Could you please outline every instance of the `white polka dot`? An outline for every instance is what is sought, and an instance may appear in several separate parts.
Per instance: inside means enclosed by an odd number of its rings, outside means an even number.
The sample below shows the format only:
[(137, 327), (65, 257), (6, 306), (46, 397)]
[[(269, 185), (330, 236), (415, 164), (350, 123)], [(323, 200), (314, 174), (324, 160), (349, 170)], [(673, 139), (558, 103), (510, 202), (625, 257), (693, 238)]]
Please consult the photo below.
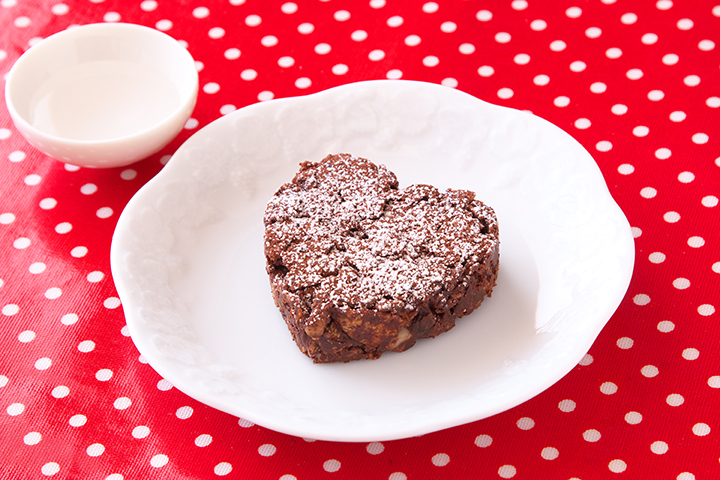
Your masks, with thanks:
[(383, 452), (385, 448), (383, 444), (379, 442), (371, 442), (366, 446), (366, 450), (369, 454), (373, 455), (377, 455)]
[(565, 50), (567, 46), (565, 42), (561, 40), (556, 40), (551, 42), (549, 47), (552, 51), (559, 52)]
[(610, 59), (616, 59), (622, 56), (623, 53), (621, 49), (616, 47), (612, 47), (608, 49), (607, 49), (605, 53), (606, 57)]
[(68, 387), (63, 385), (59, 385), (52, 390), (51, 395), (55, 398), (59, 398), (57, 399), (63, 398), (69, 395), (70, 391)]
[(692, 172), (686, 171), (685, 172), (681, 172), (678, 176), (678, 180), (682, 183), (690, 183), (695, 180), (695, 176)]
[(517, 472), (516, 468), (512, 465), (502, 465), (498, 470), (498, 475), (502, 478), (507, 479), (511, 478), (515, 476)]
[(6, 408), (6, 413), (11, 416), (17, 416), (23, 413), (25, 409), (25, 405), (21, 403), (13, 403)]
[(720, 97), (712, 96), (713, 97), (709, 97), (706, 101), (706, 105), (711, 108), (719, 108), (720, 106)]
[(216, 475), (219, 476), (224, 476), (229, 474), (232, 470), (232, 466), (230, 463), (226, 462), (221, 462), (216, 465), (213, 470)]
[(136, 426), (132, 431), (132, 436), (135, 438), (140, 439), (145, 438), (150, 434), (150, 430), (149, 427), (143, 425), (141, 426)]
[(655, 44), (658, 40), (658, 35), (654, 33), (645, 33), (641, 38), (641, 42), (646, 45), (651, 45)]
[(613, 146), (611, 142), (604, 140), (606, 141), (601, 141), (596, 144), (596, 149), (601, 152), (607, 152), (611, 150)]
[(8, 225), (14, 222), (16, 218), (14, 214), (12, 213), (4, 213), (0, 214), (0, 224)]
[(486, 448), (490, 446), (492, 444), (493, 440), (491, 436), (486, 434), (480, 434), (482, 435), (478, 435), (475, 439), (475, 445), (481, 448)]
[(71, 313), (70, 314), (66, 314), (62, 316), (61, 321), (64, 325), (71, 325), (77, 322), (79, 318), (77, 314)]
[(221, 106), (219, 111), (222, 115), (226, 115), (233, 112), (237, 110), (236, 106), (231, 104), (227, 104), (222, 106)]
[(241, 55), (241, 51), (237, 48), (230, 48), (226, 50), (225, 49), (224, 56), (225, 58), (229, 60), (233, 60), (238, 59)]
[(337, 64), (333, 66), (331, 70), (333, 74), (338, 75), (342, 75), (346, 74), (349, 70), (348, 66), (344, 64)]
[(390, 69), (386, 74), (386, 78), (390, 79), (395, 80), (402, 78), (403, 74), (402, 70), (396, 69)]
[(708, 134), (702, 133), (695, 133), (692, 137), (692, 139), (693, 143), (698, 144), (704, 144), (708, 142), (709, 138)]
[(655, 188), (651, 187), (645, 187), (640, 191), (640, 195), (644, 198), (650, 199), (655, 197), (657, 195), (657, 191)]
[(310, 79), (306, 77), (301, 77), (295, 80), (295, 87), (299, 89), (305, 89), (310, 87), (312, 83)]
[(251, 81), (257, 78), (258, 74), (256, 70), (252, 69), (245, 69), (241, 71), (240, 76), (242, 80), (247, 81)]
[(369, 60), (374, 61), (379, 61), (385, 58), (385, 52), (380, 49), (376, 49), (371, 51), (368, 55)]
[(5, 375), (0, 375), (0, 388), (1, 388), (7, 385), (9, 381), (8, 377), (4, 376)]
[(419, 45), (421, 42), (421, 38), (417, 35), (410, 35), (405, 38), (404, 43), (408, 46), (413, 47)]
[(427, 2), (429, 3), (425, 3), (422, 7), (423, 12), (428, 13), (434, 13), (438, 11), (439, 7), (439, 5), (435, 2)]
[(621, 104), (616, 104), (611, 107), (611, 112), (616, 115), (623, 115), (627, 113), (628, 109), (627, 105)]
[(637, 80), (643, 77), (644, 74), (642, 70), (637, 68), (629, 69), (626, 73), (627, 78), (631, 80)]
[(707, 382), (710, 387), (713, 388), (720, 388), (720, 375), (710, 376)]
[(117, 12), (108, 12), (103, 16), (103, 20), (106, 22), (118, 22), (122, 19), (121, 15)]
[(463, 43), (458, 47), (459, 52), (465, 55), (469, 55), (475, 52), (476, 49), (474, 45), (469, 43)]
[(611, 382), (605, 382), (600, 386), (600, 390), (603, 394), (607, 395), (611, 395), (616, 393), (618, 389), (617, 385), (615, 383)]
[[(422, 62), (424, 66), (429, 67), (434, 67), (438, 65), (439, 63), (439, 58), (435, 56), (427, 56), (423, 58)], [(384, 52), (383, 55), (384, 57)]]
[(699, 306), (697, 310), (700, 315), (705, 316), (709, 316), (715, 313), (715, 308), (713, 305), (709, 304), (704, 304)]
[(184, 406), (179, 408), (178, 408), (176, 412), (176, 417), (182, 420), (184, 420), (188, 418), (193, 415), (193, 411), (192, 407), (188, 406)]
[(648, 258), (650, 262), (657, 264), (664, 262), (666, 258), (665, 254), (664, 254), (660, 252), (655, 252), (650, 254)]
[(692, 428), (693, 433), (698, 436), (705, 436), (709, 434), (711, 430), (710, 426), (704, 423), (696, 423)]
[(642, 234), (642, 230), (638, 227), (631, 227), (631, 232), (633, 236), (633, 238), (639, 238)]
[(701, 201), (702, 205), (709, 208), (712, 208), (718, 205), (718, 197), (712, 195), (708, 195), (710, 196), (703, 197)]
[(276, 453), (277, 449), (274, 445), (270, 444), (263, 444), (258, 448), (258, 452), (261, 456), (268, 457), (273, 455)]
[(610, 461), (608, 465), (609, 470), (614, 473), (620, 473), (624, 472), (627, 468), (627, 465), (623, 460), (617, 459)]
[(571, 63), (569, 67), (571, 71), (578, 73), (583, 71), (586, 69), (587, 65), (582, 61), (575, 61)]
[(81, 167), (69, 164), (65, 164), (64, 167), (65, 170), (69, 172), (72, 172), (79, 171)]
[(493, 14), (490, 11), (486, 10), (479, 10), (476, 15), (476, 19), (483, 22), (487, 22), (493, 18)]
[(626, 350), (631, 348), (634, 344), (634, 340), (632, 338), (626, 337), (621, 337), (616, 341), (616, 345), (621, 349), (622, 349)]
[(590, 28), (586, 29), (585, 34), (588, 38), (594, 39), (600, 37), (602, 33), (601, 29), (597, 27), (588, 27)]
[(24, 179), (24, 183), (29, 186), (35, 186), (39, 184), (43, 178), (39, 175), (35, 174), (29, 174), (31, 175), (27, 175)]
[(628, 175), (632, 174), (635, 170), (634, 166), (629, 164), (621, 164), (617, 169), (620, 174), (624, 175)]
[(641, 368), (641, 373), (644, 377), (648, 378), (652, 378), (658, 375), (659, 374), (659, 370), (656, 366), (652, 365), (647, 365)]
[(648, 99), (652, 101), (659, 101), (663, 99), (665, 95), (663, 91), (659, 90), (651, 90), (647, 95)]
[(662, 441), (654, 441), (650, 446), (651, 451), (655, 454), (660, 455), (665, 454), (668, 450), (669, 448), (667, 443)]
[(457, 29), (457, 24), (453, 22), (449, 21), (448, 21), (441, 23), (440, 29), (442, 32), (447, 33), (452, 33), (456, 31)]
[(533, 83), (538, 86), (543, 86), (547, 85), (550, 81), (550, 77), (549, 76), (544, 74), (536, 75), (533, 79)]
[(668, 333), (674, 330), (675, 326), (673, 322), (668, 320), (663, 320), (658, 323), (657, 328), (660, 332), (667, 333)]
[(279, 58), (277, 62), (279, 66), (283, 68), (287, 68), (292, 67), (295, 63), (295, 61), (293, 57), (288, 56), (284, 56)]
[(298, 32), (305, 35), (309, 34), (313, 32), (315, 28), (313, 24), (306, 22), (305, 23), (301, 23), (297, 28)]
[(562, 412), (566, 412), (566, 413), (574, 411), (576, 407), (576, 402), (570, 399), (566, 399), (559, 402), (558, 407)]
[(36, 333), (31, 330), (27, 330), (22, 332), (18, 335), (18, 340), (22, 343), (28, 343), (32, 341), (36, 338)]
[(79, 351), (85, 353), (93, 351), (95, 348), (95, 344), (93, 341), (89, 340), (85, 340), (85, 341), (80, 342), (77, 347)]
[(687, 348), (683, 350), (682, 355), (683, 358), (690, 361), (696, 360), (699, 356), (700, 355), (699, 350), (698, 350), (694, 348)]
[(504, 88), (499, 89), (497, 93), (497, 96), (502, 99), (507, 99), (512, 98), (513, 94), (514, 96), (514, 91), (511, 89), (507, 87), (502, 87)]
[(515, 10), (519, 11), (524, 10), (528, 7), (528, 2), (525, 0), (513, 0), (511, 4), (511, 7)]
[(676, 407), (682, 405), (685, 401), (682, 395), (678, 394), (670, 394), (666, 399), (666, 403), (672, 407)]
[(601, 435), (599, 431), (594, 429), (589, 429), (582, 433), (584, 441), (593, 443), (599, 441), (601, 437)]
[(21, 151), (12, 151), (8, 156), (8, 160), (14, 163), (22, 162), (26, 157), (26, 153)]
[(478, 70), (478, 74), (483, 77), (489, 77), (493, 75), (494, 73), (494, 69), (492, 66), (484, 65), (485, 66), (481, 66)]
[(335, 12), (333, 16), (335, 20), (339, 22), (343, 22), (349, 20), (351, 16), (350, 12), (346, 10), (339, 10)]
[(636, 14), (631, 12), (622, 15), (620, 19), (622, 24), (629, 25), (636, 23), (638, 18)]
[(506, 32), (498, 32), (495, 36), (495, 41), (502, 44), (510, 42), (511, 38), (512, 38), (510, 34)]
[[(261, 38), (260, 42), (263, 46), (268, 47), (272, 47), (278, 44), (278, 40), (279, 41), (277, 37), (272, 35), (268, 35)], [(238, 49), (238, 57), (240, 51)]]
[(607, 85), (605, 83), (601, 82), (595, 82), (590, 85), (590, 88), (591, 92), (598, 94), (604, 93), (607, 89)]
[(431, 460), (433, 464), (434, 465), (440, 467), (446, 466), (450, 461), (450, 456), (444, 453), (438, 453), (433, 456)]
[(593, 363), (594, 359), (591, 354), (585, 354), (581, 360), (579, 361), (579, 365), (583, 366), (587, 366)]
[(535, 421), (531, 418), (527, 417), (523, 417), (519, 419), (518, 419), (516, 423), (517, 427), (522, 430), (528, 430), (532, 429), (535, 425)]
[(673, 2), (670, 0), (658, 0), (656, 3), (656, 8), (660, 10), (666, 10), (670, 9), (673, 5)]
[(553, 100), (553, 104), (557, 107), (564, 108), (562, 107), (566, 107), (570, 104), (570, 100), (568, 97), (564, 96), (558, 96)]
[(700, 84), (701, 80), (699, 76), (695, 75), (688, 75), (683, 79), (683, 83), (687, 86), (692, 87), (694, 87)]
[(298, 8), (297, 4), (290, 2), (288, 2), (281, 5), (281, 11), (286, 14), (293, 14), (297, 12)]
[[(386, 0), (370, 0), (370, 7), (375, 9), (379, 9), (384, 7), (386, 4)], [(330, 1), (328, 0), (320, 0), (323, 1)]]
[(341, 467), (341, 462), (335, 459), (329, 459), (323, 463), (323, 469), (328, 472), (337, 472)]
[(165, 19), (163, 19), (156, 22), (155, 27), (159, 30), (164, 32), (169, 30), (172, 28), (173, 24), (171, 20)]
[(59, 234), (65, 234), (71, 231), (73, 227), (70, 223), (66, 222), (63, 222), (55, 226), (55, 232)]
[(662, 63), (666, 65), (671, 66), (677, 64), (679, 60), (679, 56), (678, 55), (673, 53), (665, 54), (662, 58)]
[(108, 218), (114, 214), (113, 210), (109, 207), (103, 207), (99, 209), (96, 212), (97, 217), (103, 219)]
[(366, 31), (362, 30), (356, 30), (351, 33), (351, 39), (357, 42), (363, 41), (368, 38), (368, 34)]
[(137, 177), (137, 171), (132, 169), (126, 169), (122, 171), (120, 175), (121, 179), (126, 180), (131, 180)]
[(71, 417), (68, 421), (69, 425), (76, 428), (80, 427), (86, 424), (87, 422), (87, 417), (84, 415), (80, 414), (76, 414)]
[(199, 19), (208, 17), (210, 13), (210, 10), (206, 7), (196, 7), (192, 12), (192, 16)]
[(239, 418), (238, 421), (239, 426), (243, 427), (244, 428), (248, 428), (254, 426), (255, 424), (249, 421), (242, 418)]
[(19, 311), (20, 310), (18, 305), (14, 304), (7, 304), (3, 306), (2, 311), (3, 315), (7, 316), (11, 316), (16, 315)]
[(514, 60), (513, 58), (515, 64), (521, 65), (525, 65), (529, 63), (531, 59), (529, 55), (524, 53), (520, 53), (520, 54), (515, 55)]
[(657, 149), (654, 153), (654, 154), (657, 159), (664, 160), (668, 159), (671, 155), (672, 153), (670, 149), (664, 147)]
[(547, 27), (547, 22), (541, 19), (535, 19), (537, 20), (533, 20), (530, 24), (530, 28), (535, 31), (542, 31), (546, 29)]
[(27, 445), (31, 446), (33, 445), (37, 445), (42, 439), (42, 434), (38, 432), (30, 432), (23, 437), (23, 442)]
[(220, 91), (220, 86), (218, 83), (214, 82), (209, 82), (202, 86), (202, 88), (203, 92), (209, 94), (214, 94)]
[(542, 449), (541, 454), (542, 458), (546, 460), (553, 460), (559, 457), (559, 450), (553, 447), (546, 447)]
[(577, 18), (581, 16), (582, 14), (582, 10), (580, 7), (574, 6), (569, 8), (565, 11), (566, 16), (570, 18)]
[(95, 443), (87, 447), (86, 452), (88, 456), (95, 457), (101, 456), (105, 451), (105, 447), (104, 445), (99, 443)]
[(41, 473), (46, 476), (52, 476), (56, 474), (60, 471), (60, 466), (58, 463), (54, 462), (48, 462), (41, 467)]
[(683, 18), (685, 19), (680, 19), (676, 24), (678, 29), (686, 31), (692, 29), (694, 25), (694, 23), (691, 19), (687, 18)]
[(20, 250), (28, 248), (31, 244), (31, 240), (25, 237), (20, 237), (13, 241), (13, 247)]
[(167, 455), (163, 454), (157, 454), (152, 457), (150, 463), (152, 467), (159, 468), (164, 467), (169, 461), (169, 459)]
[(685, 120), (687, 116), (684, 111), (674, 111), (669, 115), (669, 119), (674, 122), (681, 122)]
[(113, 371), (109, 369), (101, 369), (96, 372), (95, 377), (97, 380), (105, 382), (111, 379), (113, 375)]
[(663, 218), (664, 220), (669, 223), (675, 223), (679, 221), (681, 217), (680, 216), (678, 212), (671, 211), (664, 213)]
[(245, 24), (250, 27), (255, 27), (261, 24), (263, 19), (259, 16), (255, 14), (250, 14), (252, 15), (248, 15), (245, 19)]
[(580, 118), (575, 121), (574, 124), (575, 127), (582, 130), (589, 128), (591, 126), (591, 122), (589, 119), (585, 118)]
[(316, 45), (314, 49), (315, 53), (319, 54), (320, 55), (325, 55), (329, 53), (332, 49), (332, 48), (329, 44), (325, 43), (321, 43)]

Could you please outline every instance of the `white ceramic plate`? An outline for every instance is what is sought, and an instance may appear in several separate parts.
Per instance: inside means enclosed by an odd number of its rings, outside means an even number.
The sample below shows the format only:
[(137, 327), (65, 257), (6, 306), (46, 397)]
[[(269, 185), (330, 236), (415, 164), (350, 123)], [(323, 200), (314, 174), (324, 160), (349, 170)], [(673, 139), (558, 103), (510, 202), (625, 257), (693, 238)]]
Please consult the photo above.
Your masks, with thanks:
[[(611, 197), (597, 165), (584, 148), (557, 127), (529, 113), (492, 105), (450, 88), (410, 81), (374, 81), (346, 85), (316, 94), (250, 105), (218, 120), (196, 133), (178, 150), (166, 167), (133, 197), (119, 219), (111, 250), (112, 270), (132, 338), (150, 365), (180, 390), (203, 403), (277, 431), (308, 438), (343, 441), (388, 440), (418, 435), (484, 418), (520, 404), (553, 385), (579, 362), (624, 297), (632, 272), (635, 250), (628, 221)], [(379, 360), (316, 366), (297, 349), (272, 299), (264, 267), (262, 219), (265, 203), (282, 183), (290, 181), (302, 160), (316, 161), (336, 152), (348, 152), (384, 164), (397, 175), (402, 187), (417, 182), (472, 190), (497, 211), (501, 234), (500, 276), (494, 294), (475, 313), (459, 320), (455, 329), (436, 338), (420, 341), (406, 353), (386, 353)]]

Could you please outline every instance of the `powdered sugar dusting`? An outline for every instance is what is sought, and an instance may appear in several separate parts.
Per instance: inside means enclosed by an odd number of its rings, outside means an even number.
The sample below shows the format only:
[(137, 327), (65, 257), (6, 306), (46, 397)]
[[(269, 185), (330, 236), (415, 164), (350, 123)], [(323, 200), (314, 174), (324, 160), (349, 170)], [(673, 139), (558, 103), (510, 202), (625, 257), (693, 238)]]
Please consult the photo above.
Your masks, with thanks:
[(268, 203), (264, 219), (266, 227), (265, 246), (269, 272), (284, 284), (283, 288), (301, 297), (309, 310), (336, 308), (362, 308), (396, 313), (411, 309), (439, 292), (454, 289), (463, 278), (477, 269), (487, 254), (497, 248), (498, 229), (494, 213), (490, 207), (475, 199), (472, 191), (450, 190), (444, 193), (428, 185), (413, 185), (399, 190), (396, 177), (384, 167), (347, 154), (340, 154), (316, 163), (304, 163), (292, 182), (282, 186)]

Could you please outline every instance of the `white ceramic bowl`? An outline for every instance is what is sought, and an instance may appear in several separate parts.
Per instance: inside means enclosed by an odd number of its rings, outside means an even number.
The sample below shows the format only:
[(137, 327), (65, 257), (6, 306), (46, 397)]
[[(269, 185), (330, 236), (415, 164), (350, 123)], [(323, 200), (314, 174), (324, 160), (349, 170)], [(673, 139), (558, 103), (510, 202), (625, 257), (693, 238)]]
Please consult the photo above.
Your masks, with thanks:
[(198, 90), (198, 75), (193, 58), (183, 46), (170, 36), (148, 27), (119, 23), (103, 23), (74, 27), (50, 36), (34, 45), (17, 60), (8, 75), (5, 90), (5, 100), (15, 126), (30, 144), (46, 154), (63, 162), (86, 167), (115, 167), (129, 164), (147, 157), (168, 144), (181, 130), (194, 109)]

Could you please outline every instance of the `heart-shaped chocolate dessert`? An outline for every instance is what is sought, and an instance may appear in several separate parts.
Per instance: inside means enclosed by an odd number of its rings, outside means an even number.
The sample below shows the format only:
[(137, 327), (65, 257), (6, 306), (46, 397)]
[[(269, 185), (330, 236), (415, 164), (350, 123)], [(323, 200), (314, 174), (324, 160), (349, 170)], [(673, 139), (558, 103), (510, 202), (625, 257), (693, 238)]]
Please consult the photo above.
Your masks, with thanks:
[(474, 311), (495, 286), (499, 259), (499, 231), (494, 210), (475, 198), (473, 191), (449, 190), (444, 193), (429, 185), (412, 185), (399, 190), (396, 176), (384, 167), (348, 154), (330, 155), (318, 163), (304, 162), (291, 182), (283, 185), (268, 202), (265, 212), (265, 252), (273, 297), (298, 347), (317, 364), (376, 358), (389, 349), (398, 352), (411, 348), (419, 338), (433, 337), (454, 327), (456, 319)]

